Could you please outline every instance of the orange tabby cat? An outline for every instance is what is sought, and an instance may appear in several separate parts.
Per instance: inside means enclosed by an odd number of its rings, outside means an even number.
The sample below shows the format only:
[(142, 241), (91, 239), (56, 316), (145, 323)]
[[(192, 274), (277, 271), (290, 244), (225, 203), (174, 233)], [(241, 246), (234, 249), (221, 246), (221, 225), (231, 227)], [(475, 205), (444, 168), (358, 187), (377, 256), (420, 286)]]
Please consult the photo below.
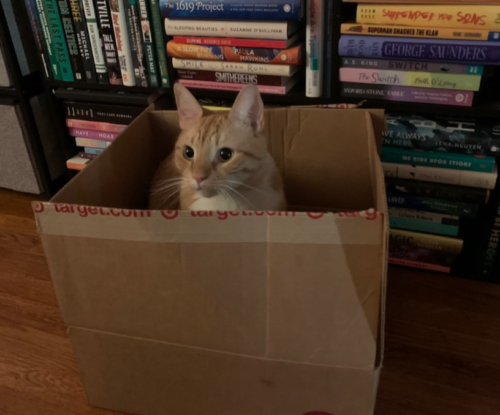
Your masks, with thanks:
[(258, 90), (255, 86), (249, 85), (240, 92), (230, 112), (203, 117), (203, 110), (197, 101), (187, 89), (179, 84), (175, 84), (174, 89), (178, 112), (181, 132), (172, 155), (162, 162), (154, 178), (150, 201), (150, 209), (174, 209), (204, 211), (285, 210), (286, 205), (281, 178), (273, 159), (267, 150), (267, 141), (263, 134), (264, 126), (264, 106)]

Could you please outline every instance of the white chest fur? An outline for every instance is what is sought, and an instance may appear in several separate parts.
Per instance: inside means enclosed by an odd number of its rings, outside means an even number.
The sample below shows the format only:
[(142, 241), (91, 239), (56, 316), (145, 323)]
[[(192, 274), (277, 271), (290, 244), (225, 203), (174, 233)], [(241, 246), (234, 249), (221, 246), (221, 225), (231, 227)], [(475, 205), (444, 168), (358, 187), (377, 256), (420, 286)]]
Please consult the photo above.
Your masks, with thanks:
[(217, 195), (210, 198), (200, 197), (190, 206), (189, 210), (194, 211), (235, 211), (240, 209), (237, 205), (226, 197), (221, 195)]

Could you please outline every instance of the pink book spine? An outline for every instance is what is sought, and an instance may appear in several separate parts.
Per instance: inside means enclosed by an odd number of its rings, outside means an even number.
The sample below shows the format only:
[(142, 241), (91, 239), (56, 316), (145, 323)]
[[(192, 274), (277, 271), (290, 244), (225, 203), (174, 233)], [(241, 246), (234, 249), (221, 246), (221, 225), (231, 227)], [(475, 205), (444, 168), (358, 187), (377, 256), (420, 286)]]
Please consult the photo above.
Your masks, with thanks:
[[(248, 85), (244, 84), (220, 83), (217, 82), (203, 81), (185, 80), (181, 79), (177, 81), (188, 88), (212, 89), (215, 90), (236, 91), (240, 91), (244, 87)], [(257, 87), (261, 93), (280, 95), (286, 94), (286, 86), (273, 86), (257, 85)]]
[(389, 263), (392, 264), (405, 266), (415, 268), (444, 273), (451, 273), (451, 267), (443, 266), (435, 264), (432, 264), (415, 261), (389, 257)]
[(68, 128), (75, 128), (87, 130), (91, 130), (107, 132), (114, 133), (121, 133), (128, 127), (125, 125), (114, 124), (101, 122), (88, 121), (73, 119), (67, 119), (66, 124)]
[(75, 137), (87, 138), (108, 141), (114, 141), (119, 135), (119, 133), (111, 133), (102, 131), (82, 129), (74, 128), (70, 128), (69, 131), (70, 136)]
[(178, 36), (174, 36), (174, 40), (176, 43), (200, 45), (232, 46), (237, 47), (258, 48), (262, 48), (283, 49), (287, 48), (287, 42), (278, 40), (260, 40), (254, 39), (222, 38), (198, 37)]

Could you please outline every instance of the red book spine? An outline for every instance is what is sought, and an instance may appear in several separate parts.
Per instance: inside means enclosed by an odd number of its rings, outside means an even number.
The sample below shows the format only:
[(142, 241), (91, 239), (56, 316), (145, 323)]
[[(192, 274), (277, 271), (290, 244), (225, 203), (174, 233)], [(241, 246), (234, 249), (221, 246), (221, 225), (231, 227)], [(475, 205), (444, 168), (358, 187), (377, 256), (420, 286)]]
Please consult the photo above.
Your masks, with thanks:
[(190, 36), (174, 36), (174, 42), (183, 44), (204, 45), (227, 46), (239, 47), (260, 48), (283, 49), (287, 48), (287, 40), (262, 40), (252, 39), (230, 38), (194, 37)]
[(434, 264), (427, 263), (416, 261), (389, 257), (389, 263), (392, 264), (405, 266), (415, 268), (444, 273), (451, 273), (451, 267)]
[(120, 133), (124, 131), (127, 127), (127, 125), (122, 125), (114, 124), (99, 122), (88, 121), (73, 119), (67, 119), (66, 124), (68, 128), (74, 128), (99, 131), (114, 133)]
[(239, 73), (204, 71), (188, 70), (180, 69), (176, 71), (177, 75), (177, 79), (223, 83), (246, 84), (273, 86), (283, 86), (289, 81), (288, 77)]
[[(242, 89), (247, 85), (243, 84), (239, 84), (223, 83), (200, 81), (180, 80), (178, 82), (188, 88), (210, 89), (215, 90), (238, 91)], [(261, 93), (271, 94), (278, 95), (283, 95), (287, 92), (285, 86), (269, 86), (257, 85), (257, 87)]]

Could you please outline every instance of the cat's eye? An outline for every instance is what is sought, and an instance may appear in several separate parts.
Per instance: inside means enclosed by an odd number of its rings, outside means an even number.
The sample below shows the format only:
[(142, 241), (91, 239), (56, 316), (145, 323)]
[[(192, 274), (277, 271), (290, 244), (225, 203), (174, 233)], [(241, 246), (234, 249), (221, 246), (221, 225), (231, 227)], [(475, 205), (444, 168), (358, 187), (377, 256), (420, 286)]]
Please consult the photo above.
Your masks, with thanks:
[(186, 159), (192, 159), (194, 156), (194, 151), (191, 147), (187, 146), (186, 146), (184, 150), (184, 155)]
[(228, 148), (222, 148), (219, 152), (219, 159), (223, 162), (230, 160), (233, 155), (233, 150), (232, 150)]

